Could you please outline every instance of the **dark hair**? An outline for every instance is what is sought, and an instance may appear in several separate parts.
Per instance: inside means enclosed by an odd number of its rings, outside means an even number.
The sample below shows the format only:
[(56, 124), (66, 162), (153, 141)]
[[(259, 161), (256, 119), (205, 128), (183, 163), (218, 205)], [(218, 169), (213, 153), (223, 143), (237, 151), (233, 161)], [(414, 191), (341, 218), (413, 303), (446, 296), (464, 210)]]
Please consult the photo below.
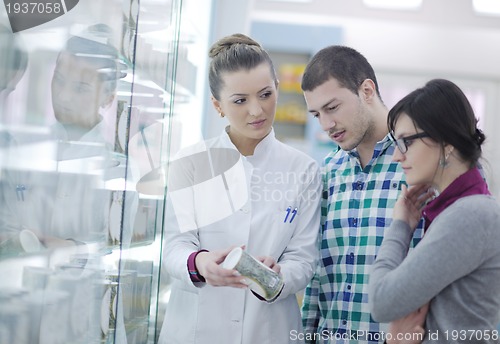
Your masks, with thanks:
[(302, 78), (302, 82), (301, 86), (303, 91), (311, 91), (332, 78), (336, 79), (341, 86), (350, 90), (357, 95), (360, 85), (367, 79), (371, 79), (375, 85), (377, 95), (381, 99), (377, 80), (373, 68), (364, 56), (354, 49), (349, 47), (337, 45), (333, 45), (322, 49), (316, 53), (307, 65)]
[(442, 145), (449, 144), (459, 151), (463, 159), (469, 161), (475, 166), (482, 153), (481, 146), (485, 139), (485, 135), (477, 126), (477, 120), (468, 99), (459, 87), (451, 81), (442, 79), (434, 79), (426, 83), (424, 87), (415, 90), (403, 98), (388, 112), (388, 124), (389, 130), (393, 131), (396, 123), (402, 114), (406, 114), (411, 118), (415, 125), (428, 134), (430, 138)]
[(256, 67), (265, 61), (269, 64), (272, 75), (277, 85), (277, 78), (273, 63), (267, 52), (255, 41), (249, 37), (242, 34), (237, 33), (224, 37), (213, 44), (209, 51), (209, 57), (212, 59), (209, 68), (209, 84), (212, 95), (217, 99), (219, 99), (221, 87), (223, 87), (222, 74), (228, 72), (235, 72), (243, 69), (248, 70)]

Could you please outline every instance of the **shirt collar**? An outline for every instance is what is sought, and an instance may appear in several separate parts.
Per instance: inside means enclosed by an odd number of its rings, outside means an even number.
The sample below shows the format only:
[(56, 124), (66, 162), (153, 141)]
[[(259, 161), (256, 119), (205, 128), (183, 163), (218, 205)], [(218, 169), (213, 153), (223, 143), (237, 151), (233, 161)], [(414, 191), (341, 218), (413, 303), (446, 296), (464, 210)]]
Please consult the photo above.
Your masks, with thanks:
[(442, 191), (440, 195), (428, 203), (424, 209), (423, 214), (425, 221), (425, 225), (426, 229), (435, 218), (450, 205), (460, 198), (472, 195), (480, 194), (485, 195), (490, 195), (487, 185), (478, 168), (477, 167), (469, 170), (454, 180), (446, 189)]
[(59, 140), (66, 141), (70, 140), (69, 130), (78, 134), (79, 138), (77, 141), (88, 142), (104, 142), (103, 129), (104, 131), (104, 122), (100, 121), (93, 127), (91, 129), (87, 129), (76, 126), (70, 126), (66, 127), (58, 122), (54, 123), (51, 129), (54, 136)]
[[(377, 158), (389, 148), (393, 143), (391, 139), (389, 134), (387, 134), (382, 140), (377, 142), (374, 148), (374, 152), (372, 158), (372, 159), (376, 159)], [(347, 152), (350, 156), (359, 159), (359, 154), (356, 148), (352, 150)]]

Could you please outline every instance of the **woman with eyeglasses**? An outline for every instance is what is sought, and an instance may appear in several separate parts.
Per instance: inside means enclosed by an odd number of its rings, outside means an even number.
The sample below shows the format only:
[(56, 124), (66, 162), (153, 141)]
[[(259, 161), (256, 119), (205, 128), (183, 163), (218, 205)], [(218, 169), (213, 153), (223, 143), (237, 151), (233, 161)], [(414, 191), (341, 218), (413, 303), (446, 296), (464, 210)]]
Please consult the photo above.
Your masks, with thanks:
[[(400, 163), (405, 173), (409, 188), (404, 187), (394, 209), (393, 221), (386, 234), (370, 275), (369, 300), (373, 319), (382, 322), (392, 322), (430, 304), (425, 323), (425, 329), (420, 338), (423, 342), (456, 343), (498, 343), (500, 336), (496, 328), (500, 320), (500, 206), (490, 193), (486, 183), (478, 168), (485, 136), (477, 126), (477, 121), (471, 106), (463, 92), (453, 83), (447, 80), (435, 79), (401, 99), (389, 112), (388, 125), (398, 150), (393, 158)], [(414, 250), (408, 251), (412, 234), (423, 215), (426, 231), (422, 240)], [(416, 342), (414, 338), (393, 332), (387, 335), (387, 343)]]

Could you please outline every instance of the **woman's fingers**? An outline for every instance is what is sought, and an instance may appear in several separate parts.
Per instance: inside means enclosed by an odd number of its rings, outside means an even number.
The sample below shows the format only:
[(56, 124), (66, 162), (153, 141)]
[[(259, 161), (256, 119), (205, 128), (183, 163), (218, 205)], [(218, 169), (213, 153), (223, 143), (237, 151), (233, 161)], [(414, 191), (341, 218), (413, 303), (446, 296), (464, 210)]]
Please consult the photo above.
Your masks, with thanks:
[(204, 277), (208, 284), (215, 286), (228, 286), (240, 288), (246, 288), (247, 286), (245, 280), (236, 270), (232, 269), (224, 269), (218, 264), (215, 263), (207, 265), (206, 274)]
[(430, 200), (434, 197), (434, 192), (428, 185), (422, 184), (424, 185), (419, 185), (413, 186), (408, 189), (405, 188), (407, 191), (403, 193), (405, 200), (408, 205), (412, 203), (416, 209), (421, 210), (427, 203)]
[(401, 187), (401, 192), (393, 210), (393, 219), (396, 219), (404, 221), (409, 224), (412, 229), (415, 229), (421, 219), (422, 213), (422, 209), (433, 196), (433, 192), (429, 190), (429, 185), (422, 184), (408, 187), (404, 183)]
[[(207, 252), (200, 252), (196, 258), (196, 265), (199, 272), (205, 279), (207, 283), (213, 286), (227, 286), (239, 288), (246, 288), (248, 287), (246, 279), (237, 271), (233, 269), (228, 269), (222, 268), (221, 264), (232, 249), (238, 246), (233, 246), (223, 250)], [(256, 257), (261, 262), (266, 266), (278, 273), (280, 273), (280, 265), (275, 260), (275, 259), (269, 256)]]
[(280, 273), (280, 266), (275, 260), (275, 259), (269, 256), (260, 256), (255, 258), (258, 260), (268, 267), (274, 271), (278, 273)]

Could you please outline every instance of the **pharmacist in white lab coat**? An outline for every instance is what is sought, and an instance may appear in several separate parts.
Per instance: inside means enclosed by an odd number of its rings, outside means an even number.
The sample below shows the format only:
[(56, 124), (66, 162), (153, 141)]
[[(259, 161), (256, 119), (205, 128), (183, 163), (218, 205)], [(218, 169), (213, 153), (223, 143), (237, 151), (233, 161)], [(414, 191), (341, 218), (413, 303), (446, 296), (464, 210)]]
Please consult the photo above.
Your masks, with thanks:
[[(300, 312), (296, 295), (306, 286), (313, 274), (317, 258), (317, 237), (319, 222), (320, 179), (316, 162), (308, 156), (278, 141), (272, 128), (277, 102), (277, 78), (270, 58), (260, 45), (248, 37), (236, 34), (221, 39), (213, 45), (210, 51), (211, 62), (209, 76), (213, 104), (222, 117), (226, 117), (229, 123), (222, 135), (184, 150), (170, 163), (167, 208), (165, 222), (165, 239), (163, 268), (173, 281), (171, 293), (160, 337), (160, 343), (276, 344), (294, 342), (299, 343), (302, 332)], [(246, 251), (280, 274), (284, 281), (284, 286), (276, 298), (267, 301), (256, 295), (233, 270), (222, 268), (220, 264), (235, 246), (243, 246)]]

